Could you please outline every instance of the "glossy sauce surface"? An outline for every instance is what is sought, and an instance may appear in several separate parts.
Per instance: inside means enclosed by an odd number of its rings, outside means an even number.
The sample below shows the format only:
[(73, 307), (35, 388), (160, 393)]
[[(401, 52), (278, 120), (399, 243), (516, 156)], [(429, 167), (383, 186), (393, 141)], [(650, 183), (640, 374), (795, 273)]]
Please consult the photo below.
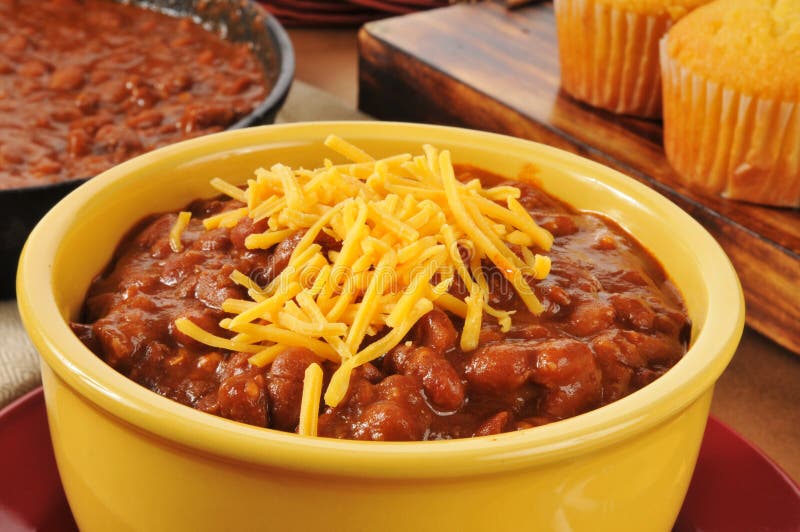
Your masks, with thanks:
[[(531, 185), (508, 181), (522, 190), (520, 201), (538, 223), (554, 234), (551, 272), (545, 280), (531, 282), (545, 309), (539, 317), (531, 314), (502, 275), (490, 264), (483, 264), (493, 306), (514, 311), (512, 329), (504, 334), (494, 319), (485, 314), (478, 349), (464, 353), (458, 348), (461, 319), (436, 309), (422, 318), (403, 342), (382, 357), (353, 371), (347, 397), (336, 408), (321, 407), (318, 434), (331, 437), (370, 440), (414, 440), (471, 437), (527, 428), (574, 416), (624, 397), (662, 375), (685, 354), (690, 327), (681, 299), (656, 261), (616, 224), (596, 214), (577, 212)], [(288, 431), (296, 431), (305, 367), (320, 360), (310, 351), (291, 347), (262, 369), (249, 364), (247, 354), (226, 352), (200, 345), (174, 328), (174, 320), (184, 315), (210, 332), (230, 336), (217, 325), (226, 315), (220, 308), (224, 299), (247, 297), (228, 276), (236, 268), (264, 286), (286, 266), (300, 233), (265, 251), (244, 249), (245, 236), (265, 230), (265, 221), (254, 225), (246, 218), (232, 229), (204, 230), (201, 220), (209, 215), (241, 206), (233, 200), (212, 199), (191, 203), (193, 218), (182, 237), (184, 250), (176, 254), (169, 246), (169, 232), (178, 215), (171, 213), (153, 216), (141, 222), (121, 243), (110, 266), (93, 282), (86, 299), (83, 321), (72, 326), (82, 340), (111, 366), (151, 390), (198, 409), (246, 423)], [(461, 166), (456, 169), (462, 181), (477, 177), (486, 184), (504, 183), (501, 178), (483, 170)], [(463, 286), (453, 284), (451, 292), (461, 299), (465, 295)], [(326, 361), (322, 365), (327, 379), (337, 367)], [(317, 240), (325, 249), (336, 249), (336, 242)]]
[(262, 68), (248, 45), (231, 43), (191, 21), (105, 0), (0, 0), (0, 189), (34, 186), (72, 179), (90, 177), (136, 155), (173, 142), (225, 129), (252, 111), (270, 91)]

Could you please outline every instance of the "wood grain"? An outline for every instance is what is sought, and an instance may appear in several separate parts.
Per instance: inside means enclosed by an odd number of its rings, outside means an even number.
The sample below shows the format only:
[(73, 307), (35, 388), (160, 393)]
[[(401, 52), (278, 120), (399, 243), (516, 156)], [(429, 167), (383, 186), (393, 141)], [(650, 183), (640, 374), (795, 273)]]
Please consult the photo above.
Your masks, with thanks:
[(560, 75), (554, 16), (550, 2), (510, 12), (494, 2), (471, 5), (460, 5), (366, 24), (359, 34), (359, 108), (381, 119), (451, 124), (504, 133), (553, 145), (606, 164), (651, 186), (687, 211), (709, 230), (726, 250), (740, 277), (745, 292), (748, 324), (796, 353), (800, 353), (800, 210), (773, 208), (699, 195), (683, 187), (663, 154), (661, 123), (619, 116), (589, 107), (568, 97), (559, 89)]

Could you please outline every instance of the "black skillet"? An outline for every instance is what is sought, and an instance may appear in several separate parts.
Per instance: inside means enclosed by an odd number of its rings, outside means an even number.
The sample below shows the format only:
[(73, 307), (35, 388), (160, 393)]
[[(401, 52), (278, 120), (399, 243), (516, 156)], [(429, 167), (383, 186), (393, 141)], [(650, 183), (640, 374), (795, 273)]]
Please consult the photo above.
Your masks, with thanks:
[[(235, 129), (273, 122), (287, 95), (293, 78), (295, 65), (293, 48), (285, 31), (278, 21), (253, 1), (243, 0), (114, 0), (176, 16), (192, 16), (211, 30), (223, 31), (226, 39), (239, 42), (250, 42), (265, 71), (268, 81), (272, 86), (270, 93), (251, 113), (228, 128)], [(14, 284), (18, 258), (27, 236), (42, 216), (57, 202), (89, 178), (85, 178), (47, 185), (15, 189), (0, 190), (0, 281), (0, 298), (12, 298), (15, 293)]]

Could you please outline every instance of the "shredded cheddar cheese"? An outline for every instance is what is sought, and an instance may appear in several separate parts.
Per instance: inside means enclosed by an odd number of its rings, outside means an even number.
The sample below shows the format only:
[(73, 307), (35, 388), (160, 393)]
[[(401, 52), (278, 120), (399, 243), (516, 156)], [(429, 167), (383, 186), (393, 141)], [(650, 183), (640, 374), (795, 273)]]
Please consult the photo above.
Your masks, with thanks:
[(175, 223), (171, 229), (169, 236), (170, 247), (173, 252), (178, 253), (183, 250), (183, 245), (181, 241), (181, 235), (188, 225), (191, 218), (191, 213), (189, 212), (181, 211), (178, 215)]
[(318, 418), (317, 413), (319, 409), (323, 377), (323, 371), (317, 363), (313, 363), (305, 369), (298, 427), (298, 434), (302, 435), (313, 436), (317, 436)]
[[(226, 299), (221, 308), (231, 315), (219, 324), (231, 333), (231, 340), (211, 334), (183, 317), (174, 324), (182, 333), (202, 343), (219, 348), (252, 353), (250, 363), (264, 367), (289, 346), (304, 347), (338, 366), (323, 394), (326, 405), (337, 406), (346, 395), (352, 370), (381, 356), (400, 343), (420, 318), (436, 306), (465, 320), (459, 346), (465, 351), (476, 349), (483, 319), (496, 319), (502, 330), (509, 331), (513, 313), (490, 306), (488, 282), (481, 268), (482, 260), (492, 262), (532, 313), (543, 311), (529, 281), (546, 277), (550, 268), (550, 258), (534, 251), (548, 252), (554, 237), (536, 223), (518, 201), (520, 190), (510, 185), (484, 189), (477, 179), (464, 184), (456, 179), (449, 152), (425, 145), (422, 155), (401, 154), (378, 160), (339, 137), (329, 136), (324, 144), (352, 162), (338, 165), (326, 159), (322, 167), (312, 170), (290, 168), (281, 164), (258, 169), (243, 189), (217, 178), (211, 182), (215, 189), (247, 205), (202, 220), (205, 228), (233, 227), (246, 217), (267, 221), (267, 231), (247, 236), (244, 246), (250, 249), (268, 249), (298, 233), (302, 234), (284, 269), (266, 286), (260, 286), (243, 272), (234, 271), (230, 279), (247, 289), (250, 299)], [(322, 388), (322, 368), (314, 363), (306, 371), (298, 433), (315, 435)], [(325, 251), (317, 241), (321, 235), (339, 242), (341, 249)], [(178, 218), (170, 242), (180, 244), (180, 233), (189, 219)], [(448, 292), (457, 280), (469, 294), (464, 300)]]

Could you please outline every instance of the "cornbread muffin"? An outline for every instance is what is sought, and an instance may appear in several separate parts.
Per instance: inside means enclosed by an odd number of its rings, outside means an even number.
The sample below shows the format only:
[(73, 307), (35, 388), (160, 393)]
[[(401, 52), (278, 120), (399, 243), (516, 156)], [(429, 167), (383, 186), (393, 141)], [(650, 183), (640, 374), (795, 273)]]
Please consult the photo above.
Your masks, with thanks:
[(648, 118), (661, 117), (661, 84), (657, 43), (672, 24), (691, 10), (710, 0), (554, 0), (556, 13), (563, 89), (575, 98), (616, 113), (632, 115)]
[(668, 159), (688, 186), (729, 198), (780, 206), (800, 207), (800, 0), (718, 0), (697, 10), (675, 25), (661, 44), (661, 62), (664, 81), (664, 141)]

